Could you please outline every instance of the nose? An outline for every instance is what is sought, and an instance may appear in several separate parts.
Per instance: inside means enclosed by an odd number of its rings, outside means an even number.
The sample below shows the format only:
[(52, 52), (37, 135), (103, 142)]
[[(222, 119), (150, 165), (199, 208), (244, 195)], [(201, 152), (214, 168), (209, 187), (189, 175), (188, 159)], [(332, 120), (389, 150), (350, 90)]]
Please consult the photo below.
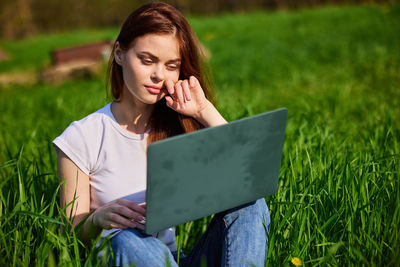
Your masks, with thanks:
[(153, 70), (153, 74), (152, 72), (151, 78), (154, 83), (157, 83), (164, 80), (165, 78), (164, 68), (163, 68), (162, 64), (156, 64), (154, 69)]

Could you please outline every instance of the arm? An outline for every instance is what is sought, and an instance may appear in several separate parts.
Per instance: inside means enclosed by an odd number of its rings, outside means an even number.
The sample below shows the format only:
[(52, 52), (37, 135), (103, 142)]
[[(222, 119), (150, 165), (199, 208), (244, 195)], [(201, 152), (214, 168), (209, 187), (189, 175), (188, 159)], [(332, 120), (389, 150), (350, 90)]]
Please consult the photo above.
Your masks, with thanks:
[[(106, 204), (90, 213), (90, 191), (89, 176), (81, 171), (61, 150), (57, 149), (58, 163), (58, 175), (61, 186), (61, 201), (60, 205), (62, 208), (66, 207), (66, 213), (73, 222), (75, 228), (87, 215), (88, 217), (82, 226), (79, 233), (79, 237), (85, 244), (89, 245), (93, 234), (95, 238), (103, 229), (117, 228), (124, 229), (129, 227), (143, 229), (143, 225), (138, 222), (143, 221), (145, 214), (145, 206), (137, 204), (131, 201), (123, 199), (119, 199)], [(73, 206), (68, 204), (72, 202), (75, 196), (75, 201)]]
[[(61, 194), (60, 205), (63, 209), (66, 205), (66, 214), (73, 222), (73, 226), (76, 227), (90, 212), (90, 193), (89, 176), (81, 171), (61, 150), (57, 149), (58, 163), (58, 173), (59, 181), (61, 184)], [(82, 227), (80, 234), (80, 238), (87, 244), (89, 244), (89, 235), (91, 228), (91, 223), (93, 219), (93, 214), (91, 214)], [(92, 229), (96, 235), (101, 231), (96, 227)], [(67, 205), (75, 198), (74, 205)]]
[(200, 122), (203, 126), (207, 127), (211, 127), (218, 126), (224, 124), (228, 123), (227, 122), (222, 116), (212, 103), (207, 100), (207, 104), (205, 108), (200, 111), (198, 115), (194, 117), (196, 120)]
[(169, 80), (165, 81), (165, 87), (170, 95), (166, 97), (167, 106), (184, 115), (193, 117), (195, 119), (205, 127), (213, 127), (227, 123), (227, 122), (210, 101), (206, 98), (198, 80), (193, 75), (187, 80), (179, 81), (175, 84)]

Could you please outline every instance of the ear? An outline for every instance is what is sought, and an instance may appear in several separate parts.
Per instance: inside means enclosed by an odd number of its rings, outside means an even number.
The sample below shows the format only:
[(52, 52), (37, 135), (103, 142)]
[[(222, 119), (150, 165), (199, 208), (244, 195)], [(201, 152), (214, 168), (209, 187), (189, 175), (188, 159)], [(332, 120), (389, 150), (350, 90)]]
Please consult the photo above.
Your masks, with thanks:
[(117, 41), (115, 44), (114, 52), (114, 56), (115, 60), (118, 65), (122, 65), (124, 58), (124, 53), (120, 46), (119, 42)]

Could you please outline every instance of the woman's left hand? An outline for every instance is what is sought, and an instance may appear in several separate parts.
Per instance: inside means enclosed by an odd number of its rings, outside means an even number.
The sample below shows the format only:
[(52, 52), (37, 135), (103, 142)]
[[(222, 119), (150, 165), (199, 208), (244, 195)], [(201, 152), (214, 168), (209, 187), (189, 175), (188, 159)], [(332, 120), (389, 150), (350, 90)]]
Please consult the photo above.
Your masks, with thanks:
[(192, 117), (198, 119), (201, 115), (203, 110), (205, 110), (210, 103), (205, 96), (198, 79), (191, 75), (189, 78), (190, 79), (180, 80), (174, 84), (171, 80), (165, 80), (165, 86), (169, 94), (165, 97), (168, 106), (174, 110), (184, 115)]
[(204, 126), (207, 127), (217, 126), (226, 123), (226, 121), (210, 101), (206, 98), (203, 90), (197, 78), (190, 76), (188, 80), (180, 80), (174, 84), (171, 80), (165, 80), (165, 86), (169, 94), (170, 95), (165, 96), (166, 100), (167, 106), (184, 115), (192, 117)]

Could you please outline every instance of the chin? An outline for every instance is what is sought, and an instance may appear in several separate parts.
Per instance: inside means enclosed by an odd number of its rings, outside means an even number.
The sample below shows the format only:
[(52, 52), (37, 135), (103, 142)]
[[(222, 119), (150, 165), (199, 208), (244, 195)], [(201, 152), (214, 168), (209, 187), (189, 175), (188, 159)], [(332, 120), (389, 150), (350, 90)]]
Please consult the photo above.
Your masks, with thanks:
[(152, 95), (149, 97), (145, 97), (147, 98), (143, 99), (143, 102), (147, 104), (155, 104), (161, 100), (164, 99), (165, 95), (166, 94), (160, 94), (158, 95)]

